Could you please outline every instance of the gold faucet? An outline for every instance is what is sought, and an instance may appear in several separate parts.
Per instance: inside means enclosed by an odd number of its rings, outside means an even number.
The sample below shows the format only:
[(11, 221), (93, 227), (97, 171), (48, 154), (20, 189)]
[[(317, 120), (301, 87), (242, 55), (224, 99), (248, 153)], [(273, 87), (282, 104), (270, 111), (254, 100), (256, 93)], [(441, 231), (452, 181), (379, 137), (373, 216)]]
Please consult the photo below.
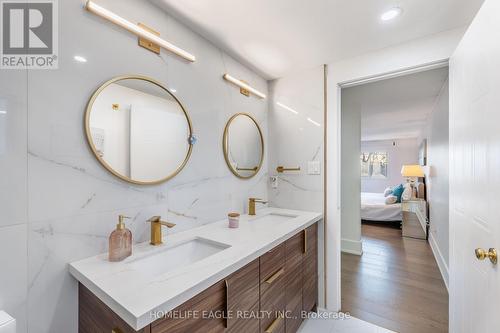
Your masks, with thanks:
[(165, 227), (171, 228), (175, 226), (176, 224), (164, 221), (161, 220), (161, 216), (153, 216), (148, 220), (146, 221), (151, 223), (151, 239), (150, 244), (155, 246), (158, 245), (162, 244), (162, 226), (167, 226)]
[(249, 198), (249, 203), (248, 214), (251, 215), (256, 215), (256, 202), (260, 203), (265, 204), (268, 202), (261, 199), (255, 198)]

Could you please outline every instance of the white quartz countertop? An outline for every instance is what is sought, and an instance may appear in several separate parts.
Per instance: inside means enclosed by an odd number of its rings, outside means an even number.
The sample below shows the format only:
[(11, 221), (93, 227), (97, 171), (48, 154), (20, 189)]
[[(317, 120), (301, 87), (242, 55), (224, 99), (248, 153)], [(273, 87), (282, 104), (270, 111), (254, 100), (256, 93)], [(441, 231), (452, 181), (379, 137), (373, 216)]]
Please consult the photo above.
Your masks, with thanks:
[[(109, 262), (105, 253), (69, 264), (70, 273), (134, 329), (139, 330), (156, 320), (154, 313), (170, 311), (220, 280), (244, 266), (303, 229), (323, 218), (320, 213), (273, 208), (265, 208), (257, 211), (257, 216), (242, 215), (240, 219), (240, 227), (236, 229), (229, 229), (227, 219), (185, 231), (168, 235), (164, 232), (163, 245), (153, 246), (147, 242), (134, 245), (132, 256), (120, 262)], [(156, 275), (146, 274), (131, 264), (139, 259), (196, 238), (201, 238), (228, 245), (229, 247), (192, 264), (173, 269), (165, 273)], [(290, 219), (273, 223), (273, 214), (288, 215)], [(267, 215), (266, 220), (255, 220)]]

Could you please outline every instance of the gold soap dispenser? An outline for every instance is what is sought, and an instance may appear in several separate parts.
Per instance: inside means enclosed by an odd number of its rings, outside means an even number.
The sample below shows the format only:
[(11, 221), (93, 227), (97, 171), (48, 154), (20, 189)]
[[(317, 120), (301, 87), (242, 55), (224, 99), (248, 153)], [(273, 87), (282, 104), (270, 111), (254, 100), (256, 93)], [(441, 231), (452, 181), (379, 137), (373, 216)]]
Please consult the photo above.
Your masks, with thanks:
[(119, 221), (115, 229), (111, 234), (109, 238), (109, 261), (114, 262), (120, 261), (124, 259), (132, 254), (132, 235), (131, 230), (127, 229), (123, 221), (125, 219), (129, 219), (129, 217), (123, 215), (119, 215)]

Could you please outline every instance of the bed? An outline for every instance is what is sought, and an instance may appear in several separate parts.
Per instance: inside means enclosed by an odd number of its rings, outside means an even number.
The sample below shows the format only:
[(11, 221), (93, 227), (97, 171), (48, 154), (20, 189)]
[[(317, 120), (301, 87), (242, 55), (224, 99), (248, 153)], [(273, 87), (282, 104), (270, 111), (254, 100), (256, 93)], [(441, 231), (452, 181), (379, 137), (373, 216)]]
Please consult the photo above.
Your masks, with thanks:
[(361, 192), (361, 220), (373, 222), (382, 222), (401, 221), (402, 217), (401, 204), (399, 203), (389, 205), (385, 204), (385, 199), (383, 193), (379, 193)]

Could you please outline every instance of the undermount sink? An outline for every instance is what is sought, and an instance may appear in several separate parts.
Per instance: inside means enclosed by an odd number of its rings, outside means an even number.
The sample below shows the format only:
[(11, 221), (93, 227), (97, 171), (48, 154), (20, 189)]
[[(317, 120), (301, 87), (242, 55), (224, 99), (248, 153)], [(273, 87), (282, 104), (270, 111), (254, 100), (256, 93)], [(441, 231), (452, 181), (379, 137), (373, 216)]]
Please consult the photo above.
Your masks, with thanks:
[(226, 249), (230, 247), (229, 245), (203, 238), (198, 237), (175, 245), (134, 260), (129, 263), (129, 264), (133, 269), (141, 271), (145, 274), (154, 276), (163, 274), (173, 270), (193, 264)]
[(275, 224), (280, 224), (288, 221), (297, 217), (297, 215), (291, 215), (274, 213), (270, 213), (260, 217), (257, 217), (249, 221), (249, 223), (254, 224), (263, 224), (267, 223), (277, 225)]

